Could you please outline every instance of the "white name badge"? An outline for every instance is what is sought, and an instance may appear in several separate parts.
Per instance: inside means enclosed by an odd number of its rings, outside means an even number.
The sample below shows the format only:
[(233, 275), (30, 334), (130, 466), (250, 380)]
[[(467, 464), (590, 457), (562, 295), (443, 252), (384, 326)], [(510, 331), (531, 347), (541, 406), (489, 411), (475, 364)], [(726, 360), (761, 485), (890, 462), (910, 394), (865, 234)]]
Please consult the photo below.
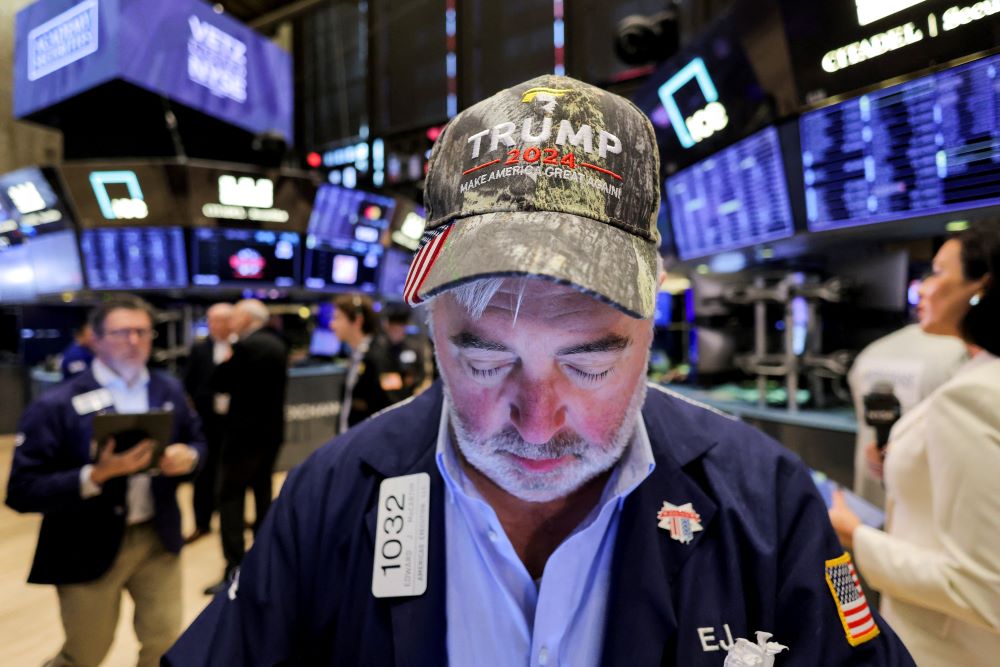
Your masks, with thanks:
[(428, 535), (430, 488), (430, 477), (426, 472), (386, 479), (381, 482), (378, 504), (372, 586), (372, 594), (378, 598), (421, 596), (427, 589)]
[(71, 400), (73, 407), (77, 414), (81, 416), (96, 412), (109, 407), (113, 406), (113, 398), (110, 391), (102, 388), (74, 396)]

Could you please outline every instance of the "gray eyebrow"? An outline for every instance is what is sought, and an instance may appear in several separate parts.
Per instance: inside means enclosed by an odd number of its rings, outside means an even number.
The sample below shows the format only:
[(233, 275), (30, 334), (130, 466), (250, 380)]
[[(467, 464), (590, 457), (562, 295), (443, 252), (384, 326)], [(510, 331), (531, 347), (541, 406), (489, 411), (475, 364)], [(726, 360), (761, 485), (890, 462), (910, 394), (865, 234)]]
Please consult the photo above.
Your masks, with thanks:
[(570, 355), (591, 353), (614, 352), (623, 350), (631, 344), (631, 339), (627, 337), (615, 334), (610, 334), (601, 339), (562, 349), (557, 352), (557, 356), (566, 356)]
[(468, 348), (489, 351), (508, 352), (509, 348), (498, 342), (487, 340), (468, 332), (463, 331), (450, 337), (452, 343), (461, 348)]

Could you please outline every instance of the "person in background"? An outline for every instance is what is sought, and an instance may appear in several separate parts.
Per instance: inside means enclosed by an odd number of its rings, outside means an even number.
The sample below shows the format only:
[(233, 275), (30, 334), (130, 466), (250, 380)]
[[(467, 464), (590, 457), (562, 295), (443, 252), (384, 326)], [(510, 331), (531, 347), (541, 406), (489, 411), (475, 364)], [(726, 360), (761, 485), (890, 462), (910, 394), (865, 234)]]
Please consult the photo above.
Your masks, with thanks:
[(94, 358), (94, 341), (93, 330), (89, 322), (85, 322), (74, 331), (74, 341), (63, 352), (60, 364), (60, 371), (64, 380), (83, 372), (89, 368)]
[[(197, 415), (189, 406), (181, 383), (163, 372), (147, 370), (154, 330), (151, 306), (138, 299), (119, 297), (104, 302), (90, 314), (96, 357), (92, 367), (46, 393), (28, 406), (20, 422), (5, 502), (18, 512), (42, 512), (43, 518), (29, 582), (56, 585), (65, 640), (59, 653), (47, 667), (97, 666), (111, 647), (117, 625), (122, 592), (127, 591), (135, 604), (134, 628), (141, 646), (137, 663), (141, 667), (155, 666), (181, 630), (181, 519), (175, 493), (179, 477), (191, 473), (205, 451)], [(153, 442), (147, 439), (122, 452), (115, 452), (115, 442), (97, 443), (92, 438), (93, 415), (105, 412), (142, 413), (154, 408), (174, 411), (172, 441), (158, 461), (152, 461)], [(159, 469), (157, 476), (144, 472), (153, 462)]]
[(875, 430), (864, 421), (864, 398), (878, 382), (889, 382), (893, 387), (893, 392), (899, 401), (902, 413), (906, 413), (951, 377), (968, 358), (966, 348), (958, 338), (925, 333), (919, 324), (913, 323), (870, 343), (855, 359), (848, 376), (857, 422), (857, 430), (854, 467), (854, 492), (879, 507), (884, 507), (885, 495), (882, 480), (874, 476), (866, 462), (866, 447), (876, 439)]
[[(424, 390), (430, 383), (425, 367), (429, 360), (429, 343), (423, 334), (411, 335), (407, 333), (412, 311), (410, 307), (402, 304), (396, 306), (387, 306), (383, 314), (385, 334), (387, 341), (388, 372), (398, 374), (398, 388), (388, 388), (387, 393), (391, 403), (396, 403)], [(391, 382), (396, 378), (389, 378)]]
[(186, 390), (200, 416), (207, 446), (206, 458), (194, 482), (193, 502), (195, 521), (195, 531), (184, 539), (187, 544), (211, 533), (211, 520), (216, 508), (217, 479), (218, 461), (222, 446), (224, 418), (228, 408), (229, 396), (215, 392), (212, 383), (212, 377), (217, 366), (231, 357), (231, 344), (229, 339), (232, 332), (231, 321), (234, 307), (228, 303), (217, 303), (209, 307), (206, 314), (209, 336), (192, 347), (183, 381)]
[(379, 334), (379, 318), (375, 312), (370, 298), (364, 295), (345, 295), (337, 296), (334, 302), (335, 307), (331, 327), (338, 339), (349, 346), (351, 351), (350, 364), (345, 384), (345, 392), (341, 407), (339, 433), (344, 431), (393, 403), (388, 392), (402, 390), (402, 377), (391, 369), (385, 341)]
[[(997, 284), (1000, 268), (1000, 221), (980, 222), (942, 245), (933, 262), (933, 273), (920, 285), (919, 324), (926, 333), (951, 336), (965, 344), (971, 357), (953, 377), (895, 423), (885, 452), (884, 473), (887, 497), (887, 518), (884, 532), (862, 524), (837, 493), (829, 516), (843, 544), (853, 551), (860, 572), (870, 586), (882, 594), (882, 611), (922, 667), (992, 667), (1000, 654), (1000, 495), (996, 481), (1000, 478), (1000, 334), (1000, 291)], [(878, 452), (871, 446), (868, 456), (877, 475), (883, 471)]]
[[(545, 75), (503, 91), (453, 117), (433, 147), (426, 179), (428, 229), (409, 271), (405, 292), (409, 305), (426, 304), (443, 383), (364, 421), (322, 448), (291, 473), (234, 586), (214, 599), (166, 656), (165, 665), (195, 667), (262, 664), (637, 667), (665, 665), (717, 667), (742, 662), (757, 636), (767, 657), (789, 667), (872, 667), (914, 664), (891, 629), (867, 608), (808, 469), (789, 451), (747, 424), (645, 382), (658, 275), (660, 172), (654, 131), (648, 118), (626, 99), (567, 77)], [(853, 626), (843, 622), (844, 610), (862, 614)]]
[(272, 501), (272, 473), (284, 435), (285, 402), (288, 366), (288, 350), (281, 338), (267, 327), (270, 317), (267, 307), (259, 300), (250, 299), (237, 302), (230, 317), (232, 330), (238, 338), (228, 359), (216, 367), (211, 382), (213, 392), (229, 395), (228, 410), (222, 425), (223, 433), (218, 476), (218, 502), (222, 546), (227, 568), (221, 581), (205, 590), (211, 594), (225, 587), (242, 561), (245, 551), (245, 495), (248, 488), (253, 490), (255, 509), (255, 530), (263, 522)]

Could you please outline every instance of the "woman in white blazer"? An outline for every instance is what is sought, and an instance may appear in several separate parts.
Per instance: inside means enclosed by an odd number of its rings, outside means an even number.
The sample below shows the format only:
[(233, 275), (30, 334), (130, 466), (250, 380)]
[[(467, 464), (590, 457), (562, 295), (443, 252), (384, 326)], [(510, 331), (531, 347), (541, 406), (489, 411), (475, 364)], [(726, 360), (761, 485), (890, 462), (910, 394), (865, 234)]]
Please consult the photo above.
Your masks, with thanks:
[(957, 336), (968, 346), (971, 359), (951, 379), (901, 419), (892, 430), (883, 465), (888, 507), (885, 532), (863, 525), (837, 495), (829, 514), (844, 546), (853, 550), (855, 563), (869, 585), (882, 593), (882, 614), (908, 647), (919, 667), (993, 667), (1000, 664), (1000, 358), (1000, 272), (1000, 220), (977, 224), (943, 245), (933, 260), (933, 273), (922, 284), (918, 312), (921, 327), (928, 333)]

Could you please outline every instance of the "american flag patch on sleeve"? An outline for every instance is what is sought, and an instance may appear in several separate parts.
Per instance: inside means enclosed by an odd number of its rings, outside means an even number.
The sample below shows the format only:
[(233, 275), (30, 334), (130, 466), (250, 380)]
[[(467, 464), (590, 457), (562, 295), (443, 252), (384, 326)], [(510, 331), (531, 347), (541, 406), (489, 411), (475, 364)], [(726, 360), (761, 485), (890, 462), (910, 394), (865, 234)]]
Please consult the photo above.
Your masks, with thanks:
[(846, 551), (841, 557), (825, 561), (825, 577), (829, 588), (836, 604), (838, 613), (850, 645), (857, 646), (877, 636), (879, 631), (869, 607), (850, 556)]

